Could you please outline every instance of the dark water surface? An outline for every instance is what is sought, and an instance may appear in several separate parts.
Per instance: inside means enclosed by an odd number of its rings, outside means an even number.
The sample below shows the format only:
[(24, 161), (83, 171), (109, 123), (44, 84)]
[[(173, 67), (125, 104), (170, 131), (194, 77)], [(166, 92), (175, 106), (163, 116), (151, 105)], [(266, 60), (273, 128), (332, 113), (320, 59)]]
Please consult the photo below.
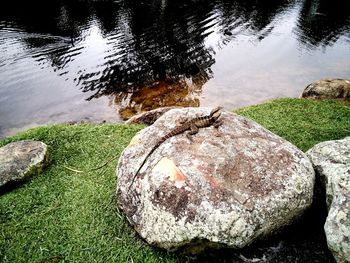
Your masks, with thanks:
[(187, 106), (212, 106), (221, 105), (228, 109), (254, 104), (277, 97), (297, 97), (306, 85), (317, 79), (328, 77), (337, 78), (350, 78), (350, 0), (329, 1), (325, 0), (265, 0), (134, 0), (104, 1), (72, 0), (18, 1), (14, 0), (0, 9), (0, 137), (24, 128), (40, 124), (70, 121), (120, 121), (138, 112), (162, 106), (178, 105)]

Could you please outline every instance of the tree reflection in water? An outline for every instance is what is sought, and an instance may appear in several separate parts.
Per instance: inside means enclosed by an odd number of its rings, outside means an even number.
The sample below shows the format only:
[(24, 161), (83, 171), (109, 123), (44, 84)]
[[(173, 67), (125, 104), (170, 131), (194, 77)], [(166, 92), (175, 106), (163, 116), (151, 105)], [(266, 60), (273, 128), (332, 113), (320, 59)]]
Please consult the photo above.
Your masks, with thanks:
[[(119, 54), (109, 61), (102, 77), (93, 81), (89, 81), (89, 75), (82, 75), (79, 79), (84, 81), (83, 90), (93, 90), (97, 92), (88, 99), (108, 94), (115, 96), (115, 102), (121, 106), (121, 116), (125, 118), (137, 112), (163, 106), (179, 105), (186, 106), (198, 106), (202, 87), (212, 76), (210, 68), (215, 62), (213, 49), (205, 45), (205, 38), (215, 30), (221, 34), (223, 44), (228, 42), (235, 36), (231, 32), (240, 27), (254, 35), (265, 30), (277, 13), (289, 6), (289, 1), (282, 1), (266, 4), (254, 5), (255, 1), (175, 1), (159, 1), (147, 3), (138, 1), (124, 1), (122, 14), (130, 14), (122, 19), (117, 27), (123, 41), (124, 46), (118, 45), (116, 49), (121, 50)], [(259, 37), (263, 39), (264, 31)]]
[(301, 11), (299, 15), (296, 31), (299, 41), (304, 45), (312, 49), (312, 48), (321, 46), (325, 47), (331, 45), (343, 35), (347, 35), (349, 40), (350, 34), (350, 1), (346, 0), (341, 0), (334, 2), (323, 0), (305, 0), (302, 5)]
[[(181, 0), (177, 1), (163, 0), (141, 1), (137, 0), (101, 1), (88, 1), (54, 0), (48, 1), (35, 0), (31, 1), (12, 1), (0, 10), (0, 22), (13, 23), (28, 34), (20, 38), (26, 48), (32, 51), (32, 56), (40, 62), (44, 56), (51, 61), (51, 66), (68, 78), (74, 78), (77, 86), (89, 94), (89, 100), (106, 95), (111, 96), (111, 102), (119, 105), (121, 117), (127, 118), (136, 113), (162, 106), (180, 105), (185, 106), (199, 106), (202, 87), (213, 75), (211, 68), (215, 61), (215, 50), (212, 43), (206, 43), (207, 37), (213, 33), (218, 35), (217, 41), (214, 45), (226, 45), (241, 35), (249, 35), (260, 41), (269, 36), (274, 27), (276, 18), (291, 9), (300, 8), (299, 16), (294, 32), (300, 44), (308, 48), (330, 45), (344, 34), (349, 40), (350, 30), (350, 3), (346, 0), (340, 0), (335, 3), (325, 0), (275, 0), (271, 1), (253, 0)], [(87, 47), (82, 44), (93, 28), (97, 27), (101, 35), (105, 49), (100, 53), (90, 55), (89, 60), (97, 59), (89, 69), (84, 63), (74, 64), (78, 57), (85, 55)], [(96, 41), (92, 41), (92, 45), (98, 45)]]

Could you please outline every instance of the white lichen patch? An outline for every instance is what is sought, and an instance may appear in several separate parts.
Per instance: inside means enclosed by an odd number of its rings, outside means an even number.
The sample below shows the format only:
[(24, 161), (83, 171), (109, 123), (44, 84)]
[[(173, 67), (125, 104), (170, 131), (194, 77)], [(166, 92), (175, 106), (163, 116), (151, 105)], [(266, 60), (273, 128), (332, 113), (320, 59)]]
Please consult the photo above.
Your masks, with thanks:
[(350, 262), (350, 176), (350, 136), (342, 140), (324, 142), (316, 145), (311, 149), (307, 153), (311, 160), (326, 190), (327, 204), (329, 211), (324, 228), (325, 230), (328, 246), (332, 252), (337, 262)]
[[(143, 218), (140, 224), (141, 228), (140, 235), (148, 240), (152, 244), (163, 244), (163, 248), (172, 249), (175, 243), (183, 245), (191, 240), (195, 238), (200, 238), (215, 242), (226, 243), (231, 246), (238, 248), (244, 246), (244, 240), (238, 237), (242, 236), (252, 235), (253, 231), (249, 226), (249, 225), (241, 216), (239, 211), (235, 212), (226, 213), (224, 209), (214, 209), (213, 205), (207, 201), (203, 201), (197, 208), (198, 216), (193, 222), (187, 222), (186, 217), (179, 219), (167, 211), (162, 207), (156, 206), (151, 202), (144, 203), (143, 212)], [(232, 236), (237, 237), (235, 240)]]

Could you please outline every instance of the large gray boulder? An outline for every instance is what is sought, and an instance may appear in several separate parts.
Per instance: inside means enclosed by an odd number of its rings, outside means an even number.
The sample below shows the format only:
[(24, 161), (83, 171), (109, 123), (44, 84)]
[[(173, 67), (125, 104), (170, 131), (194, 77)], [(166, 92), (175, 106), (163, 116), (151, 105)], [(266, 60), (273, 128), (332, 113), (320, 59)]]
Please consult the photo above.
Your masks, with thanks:
[(200, 246), (199, 250), (209, 246), (225, 245), (230, 247), (241, 248), (260, 238), (268, 236), (290, 223), (310, 206), (313, 197), (314, 171), (308, 158), (296, 147), (252, 121), (231, 113), (223, 112), (220, 118), (223, 123), (218, 129), (213, 127), (201, 128), (197, 134), (193, 135), (191, 140), (184, 134), (177, 135), (165, 141), (148, 159), (130, 189), (131, 181), (149, 151), (157, 142), (159, 138), (175, 128), (179, 119), (207, 115), (211, 109), (205, 108), (187, 108), (168, 111), (151, 126), (144, 129), (135, 136), (120, 157), (116, 172), (118, 177), (117, 190), (119, 205), (138, 233), (150, 244), (170, 250), (186, 247)]
[(306, 87), (301, 95), (302, 98), (306, 98), (327, 99), (343, 99), (350, 100), (350, 80), (342, 79), (325, 79), (323, 80), (319, 80), (314, 82), (310, 84)]
[(350, 136), (342, 140), (330, 141), (323, 142), (316, 145), (311, 149), (307, 153), (314, 166), (318, 176), (320, 176), (321, 181), (326, 191), (328, 214), (324, 228), (325, 230), (328, 246), (332, 252), (337, 262), (350, 262)]
[(0, 188), (4, 191), (7, 186), (19, 183), (28, 179), (32, 176), (37, 174), (41, 172), (43, 168), (47, 163), (48, 157), (47, 145), (42, 142), (37, 141), (23, 140), (24, 141), (19, 141), (8, 144), (0, 148)]

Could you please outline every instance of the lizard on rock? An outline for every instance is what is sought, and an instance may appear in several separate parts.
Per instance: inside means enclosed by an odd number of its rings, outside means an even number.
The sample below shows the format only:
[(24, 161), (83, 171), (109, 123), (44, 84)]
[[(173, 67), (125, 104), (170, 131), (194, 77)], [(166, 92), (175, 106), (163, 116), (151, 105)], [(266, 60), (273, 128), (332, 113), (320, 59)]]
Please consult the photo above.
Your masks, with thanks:
[(186, 132), (184, 131), (188, 131), (187, 135), (193, 135), (197, 133), (200, 127), (201, 128), (208, 127), (212, 125), (216, 128), (220, 126), (222, 122), (218, 121), (219, 116), (220, 118), (221, 112), (222, 107), (216, 107), (211, 111), (209, 115), (206, 116), (196, 117), (192, 119), (185, 122), (164, 136), (160, 138), (153, 148), (150, 151), (147, 155), (139, 168), (133, 178), (128, 191), (129, 191), (135, 180), (137, 176), (149, 157), (160, 145), (168, 139), (174, 136)]

